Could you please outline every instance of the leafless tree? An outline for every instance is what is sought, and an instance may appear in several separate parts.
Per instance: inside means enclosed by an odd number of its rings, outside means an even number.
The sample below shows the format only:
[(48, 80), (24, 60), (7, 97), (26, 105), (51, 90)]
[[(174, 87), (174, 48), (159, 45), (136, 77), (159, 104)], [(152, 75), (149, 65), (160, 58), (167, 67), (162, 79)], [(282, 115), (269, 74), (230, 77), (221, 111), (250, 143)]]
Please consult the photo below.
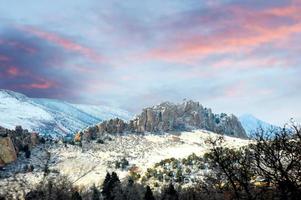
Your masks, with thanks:
[(257, 174), (270, 180), (275, 187), (279, 192), (282, 199), (299, 199), (301, 194), (301, 130), (300, 126), (293, 122), (289, 125), (287, 125), (282, 128), (272, 128), (268, 130), (265, 130), (261, 128), (257, 130), (254, 144), (250, 145), (250, 148), (253, 154), (253, 160), (254, 158), (253, 167)]

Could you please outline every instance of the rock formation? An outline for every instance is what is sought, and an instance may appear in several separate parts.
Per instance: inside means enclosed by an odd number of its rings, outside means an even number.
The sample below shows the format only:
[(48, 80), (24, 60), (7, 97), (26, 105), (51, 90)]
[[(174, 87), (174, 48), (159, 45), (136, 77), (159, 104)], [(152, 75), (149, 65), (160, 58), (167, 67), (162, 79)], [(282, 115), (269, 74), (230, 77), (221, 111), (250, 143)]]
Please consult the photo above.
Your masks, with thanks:
[(7, 136), (8, 137), (0, 137), (0, 166), (4, 166), (4, 165), (12, 162), (16, 160), (17, 159), (17, 155), (13, 144), (11, 138)]
[(152, 107), (143, 109), (142, 113), (127, 123), (118, 118), (105, 121), (99, 124), (92, 129), (90, 128), (84, 131), (87, 136), (94, 135), (100, 136), (105, 133), (114, 134), (129, 132), (134, 133), (141, 133), (148, 132), (157, 133), (161, 132), (184, 131), (196, 129), (203, 129), (218, 133), (237, 137), (246, 138), (246, 134), (242, 126), (236, 116), (223, 113), (217, 114), (212, 113), (211, 109), (205, 108), (197, 102), (191, 101), (187, 101), (180, 104), (174, 104), (169, 102), (165, 102)]
[(27, 130), (23, 130), (21, 126), (16, 126), (15, 130), (9, 130), (2, 127), (0, 127), (0, 166), (10, 163), (16, 160), (17, 158), (18, 153), (24, 149), (26, 147), (29, 149), (33, 148), (33, 147), (39, 143), (40, 139), (39, 135), (36, 133), (29, 133)]

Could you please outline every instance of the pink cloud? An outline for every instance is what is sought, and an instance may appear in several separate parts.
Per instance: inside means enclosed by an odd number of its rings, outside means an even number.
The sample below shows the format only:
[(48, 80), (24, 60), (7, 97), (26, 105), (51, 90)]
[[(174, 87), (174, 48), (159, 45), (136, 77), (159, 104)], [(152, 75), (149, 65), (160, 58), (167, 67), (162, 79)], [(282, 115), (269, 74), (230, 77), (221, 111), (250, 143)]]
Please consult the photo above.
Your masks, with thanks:
[(219, 60), (211, 61), (213, 62), (209, 65), (218, 70), (222, 68), (229, 69), (236, 68), (247, 69), (257, 67), (262, 67), (271, 68), (279, 66), (283, 67), (283, 66), (287, 67), (291, 67), (295, 65), (293, 60), (289, 60), (289, 58), (266, 57), (263, 58), (259, 57), (258, 57), (252, 57), (250, 54), (248, 58), (241, 59), (237, 59), (227, 58)]
[(221, 97), (234, 98), (243, 98), (247, 97), (251, 94), (254, 95), (267, 96), (272, 95), (274, 91), (270, 88), (260, 88), (254, 87), (247, 82), (249, 81), (244, 80), (242, 81), (238, 81), (237, 83), (228, 86), (223, 89), (223, 95), (221, 95)]
[(9, 68), (8, 66), (7, 72), (9, 75), (13, 76), (17, 76), (21, 73), (20, 72), (18, 68), (14, 66), (10, 66)]
[(37, 78), (39, 79), (35, 82), (28, 84), (24, 84), (20, 86), (20, 87), (28, 89), (47, 89), (52, 88), (58, 85), (55, 82), (48, 80), (40, 78)]
[(37, 50), (35, 48), (27, 46), (24, 44), (16, 41), (8, 40), (7, 41), (3, 40), (2, 42), (10, 46), (12, 46), (18, 49), (20, 49), (30, 54), (33, 54), (37, 52)]
[(4, 55), (0, 55), (0, 61), (1, 61), (5, 62), (10, 60), (10, 58)]
[(242, 81), (239, 82), (234, 84), (229, 87), (225, 88), (224, 93), (225, 96), (228, 97), (236, 97), (243, 96), (243, 95), (246, 91), (246, 83)]
[(69, 39), (64, 38), (57, 34), (40, 30), (36, 28), (32, 27), (23, 27), (21, 28), (24, 32), (25, 31), (38, 37), (53, 43), (64, 48), (65, 49), (69, 51), (75, 52), (85, 56), (95, 61), (102, 61), (104, 58), (100, 55), (98, 54), (92, 49), (79, 44)]
[[(191, 36), (190, 34), (184, 35), (178, 39), (167, 40), (161, 47), (150, 50), (143, 58), (150, 59), (159, 59), (169, 61), (187, 62), (187, 60), (200, 59), (213, 54), (230, 53), (236, 53), (247, 52), (266, 43), (277, 44), (279, 40), (289, 39), (291, 35), (301, 33), (301, 23), (299, 21), (294, 19), (300, 19), (301, 13), (301, 8), (288, 6), (289, 7), (266, 9), (266, 10), (254, 12), (240, 7), (236, 7), (226, 8), (228, 12), (232, 13), (233, 17), (229, 20), (223, 20), (219, 26), (224, 27), (225, 30), (207, 35), (200, 36)], [(278, 23), (277, 18), (278, 16), (285, 17), (295, 21), (292, 23)]]

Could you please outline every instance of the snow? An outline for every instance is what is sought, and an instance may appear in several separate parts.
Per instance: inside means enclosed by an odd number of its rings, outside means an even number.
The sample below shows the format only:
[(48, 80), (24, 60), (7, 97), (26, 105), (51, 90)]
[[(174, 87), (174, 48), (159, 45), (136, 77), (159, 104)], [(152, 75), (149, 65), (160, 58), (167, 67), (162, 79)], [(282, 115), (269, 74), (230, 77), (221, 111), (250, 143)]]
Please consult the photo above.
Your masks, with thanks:
[(90, 126), (105, 120), (118, 117), (127, 121), (131, 116), (129, 113), (120, 109), (102, 106), (88, 105), (81, 105), (73, 104), (63, 101), (53, 99), (29, 98), (22, 94), (7, 90), (0, 90), (0, 126), (10, 129), (12, 129), (17, 125), (21, 125), (22, 127), (31, 131), (36, 131), (46, 135), (58, 136), (59, 135), (71, 134)]
[[(45, 154), (51, 153), (49, 164), (50, 175), (57, 175), (57, 172), (68, 177), (68, 178), (74, 185), (84, 189), (90, 187), (94, 184), (98, 186), (102, 184), (107, 172), (115, 171), (122, 181), (130, 174), (128, 170), (115, 169), (114, 163), (124, 157), (128, 160), (130, 165), (137, 165), (139, 172), (142, 176), (146, 172), (147, 168), (154, 167), (154, 165), (162, 160), (173, 157), (179, 159), (186, 158), (193, 153), (200, 156), (207, 152), (211, 147), (204, 142), (209, 138), (215, 138), (221, 136), (214, 133), (202, 130), (196, 130), (191, 132), (183, 132), (177, 135), (171, 134), (157, 135), (149, 134), (144, 136), (130, 134), (123, 136), (111, 136), (112, 141), (105, 140), (105, 144), (101, 144), (90, 142), (83, 142), (81, 147), (74, 145), (65, 145), (60, 143), (54, 144), (42, 144), (32, 150), (32, 154), (29, 163), (34, 165), (34, 171), (30, 173), (18, 173), (16, 176), (17, 179), (6, 178), (0, 180), (0, 193), (7, 192), (13, 194), (17, 191), (21, 191), (21, 187), (32, 188), (42, 179), (42, 171), (47, 160)], [(237, 148), (248, 144), (252, 141), (249, 140), (225, 136), (225, 146)], [(15, 169), (17, 164), (22, 167), (22, 161), (18, 157), (18, 161), (12, 164), (11, 168)], [(26, 180), (26, 186), (20, 186), (23, 180)]]
[(44, 121), (53, 121), (54, 119), (50, 114), (41, 108), (36, 105), (28, 98), (19, 94), (11, 93), (10, 91), (0, 90), (0, 125), (6, 128), (13, 129), (17, 125), (21, 125), (27, 129), (31, 129), (40, 123)]
[(78, 109), (83, 111), (93, 116), (96, 116), (108, 119), (117, 118), (128, 120), (132, 118), (133, 116), (133, 115), (126, 111), (121, 109), (109, 107), (107, 106), (99, 106), (91, 105), (75, 104), (71, 104)]
[[(57, 164), (53, 165), (52, 169), (58, 170), (63, 174), (67, 176), (77, 185), (91, 186), (93, 184), (101, 184), (107, 171), (116, 171), (121, 179), (123, 179), (128, 175), (128, 171), (126, 170), (115, 169), (114, 162), (124, 157), (129, 161), (130, 165), (136, 165), (139, 169), (142, 175), (148, 168), (153, 167), (155, 163), (159, 162), (164, 159), (173, 157), (179, 159), (186, 158), (193, 153), (200, 156), (209, 150), (210, 146), (204, 142), (210, 137), (216, 137), (221, 136), (211, 132), (201, 130), (197, 130), (192, 132), (183, 132), (178, 135), (154, 135), (150, 134), (145, 136), (132, 135), (120, 136), (112, 136), (114, 141), (106, 141), (105, 144), (87, 143), (83, 143), (83, 149), (76, 146), (72, 146), (68, 145), (68, 148), (56, 148), (52, 149), (52, 153), (58, 155), (58, 159)], [(236, 148), (242, 146), (249, 144), (250, 140), (243, 139), (225, 136), (225, 146)]]
[(277, 126), (273, 125), (256, 118), (256, 117), (250, 114), (244, 114), (239, 117), (239, 121), (240, 121), (248, 136), (252, 135), (256, 129), (260, 128), (264, 128), (262, 129), (267, 130), (271, 128), (277, 128)]

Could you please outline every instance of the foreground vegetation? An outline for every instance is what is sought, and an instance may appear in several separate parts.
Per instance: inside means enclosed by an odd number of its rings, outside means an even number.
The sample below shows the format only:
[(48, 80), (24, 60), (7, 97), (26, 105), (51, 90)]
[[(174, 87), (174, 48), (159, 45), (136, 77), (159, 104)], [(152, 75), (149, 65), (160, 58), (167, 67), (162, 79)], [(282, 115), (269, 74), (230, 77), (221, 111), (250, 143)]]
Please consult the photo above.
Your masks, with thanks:
[[(182, 166), (184, 172), (179, 172), (174, 174), (174, 178), (168, 179), (170, 181), (161, 189), (155, 188), (152, 189), (141, 181), (136, 177), (129, 176), (127, 181), (121, 182), (116, 173), (108, 173), (101, 187), (94, 186), (88, 190), (83, 190), (73, 187), (71, 183), (64, 177), (45, 177), (44, 181), (33, 190), (26, 195), (26, 200), (46, 199), (53, 200), (60, 199), (65, 200), (90, 199), (94, 200), (98, 199), (111, 200), (152, 200), (156, 199), (169, 200), (225, 199), (246, 199), (250, 200), (261, 199), (300, 199), (301, 191), (301, 130), (300, 126), (293, 123), (289, 126), (281, 128), (268, 130), (258, 129), (254, 135), (254, 142), (247, 146), (237, 149), (226, 148), (223, 144), (223, 137), (216, 139), (210, 139), (207, 141), (212, 147), (210, 151), (205, 154), (203, 158), (193, 155), (181, 161), (170, 159), (165, 160), (155, 166), (163, 170), (165, 166), (170, 166), (165, 173), (169, 174), (169, 170)], [(210, 173), (206, 173), (202, 179), (196, 181), (189, 187), (181, 188), (184, 173), (189, 174), (193, 171), (194, 167), (204, 169), (204, 163), (206, 163), (206, 168), (210, 169)], [(149, 170), (147, 176), (159, 179), (162, 179), (154, 172)]]

